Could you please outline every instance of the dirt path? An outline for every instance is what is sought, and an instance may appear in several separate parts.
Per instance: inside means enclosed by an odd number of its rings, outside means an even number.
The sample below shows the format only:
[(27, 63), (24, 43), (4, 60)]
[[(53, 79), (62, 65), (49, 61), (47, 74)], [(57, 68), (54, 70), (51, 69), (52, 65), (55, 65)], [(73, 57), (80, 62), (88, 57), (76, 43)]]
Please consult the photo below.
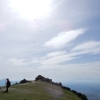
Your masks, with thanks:
[(49, 88), (48, 86), (47, 90), (49, 93), (55, 97), (58, 97), (59, 98), (63, 96), (63, 92), (60, 90), (56, 90), (52, 88)]

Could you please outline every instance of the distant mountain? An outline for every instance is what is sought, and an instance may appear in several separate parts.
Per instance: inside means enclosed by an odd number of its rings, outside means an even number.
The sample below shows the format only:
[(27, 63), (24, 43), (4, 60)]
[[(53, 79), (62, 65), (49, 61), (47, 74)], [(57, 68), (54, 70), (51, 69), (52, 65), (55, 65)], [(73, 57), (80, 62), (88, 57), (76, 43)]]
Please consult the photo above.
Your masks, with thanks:
[(0, 81), (0, 86), (5, 86), (5, 81), (6, 80), (2, 79)]

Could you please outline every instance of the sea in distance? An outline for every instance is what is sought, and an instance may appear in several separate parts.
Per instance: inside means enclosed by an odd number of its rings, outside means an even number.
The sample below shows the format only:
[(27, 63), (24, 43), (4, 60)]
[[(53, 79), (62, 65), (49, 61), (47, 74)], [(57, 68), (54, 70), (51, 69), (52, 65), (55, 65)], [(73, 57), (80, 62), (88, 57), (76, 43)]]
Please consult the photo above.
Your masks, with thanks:
[(74, 90), (81, 93), (86, 95), (88, 99), (89, 100), (100, 100), (100, 83), (95, 83), (87, 82), (73, 83), (69, 82), (71, 83), (63, 83), (64, 86), (68, 87), (72, 90)]

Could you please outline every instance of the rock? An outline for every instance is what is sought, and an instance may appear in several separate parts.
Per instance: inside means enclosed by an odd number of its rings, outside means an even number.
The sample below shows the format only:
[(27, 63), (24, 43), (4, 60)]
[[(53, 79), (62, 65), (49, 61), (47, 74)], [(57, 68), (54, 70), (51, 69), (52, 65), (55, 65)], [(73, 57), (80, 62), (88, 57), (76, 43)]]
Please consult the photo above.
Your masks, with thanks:
[(40, 75), (39, 75), (35, 78), (36, 82), (37, 80), (41, 80), (47, 82), (52, 83), (52, 79), (46, 78)]
[(20, 81), (20, 85), (22, 83), (30, 82), (28, 80), (24, 79)]

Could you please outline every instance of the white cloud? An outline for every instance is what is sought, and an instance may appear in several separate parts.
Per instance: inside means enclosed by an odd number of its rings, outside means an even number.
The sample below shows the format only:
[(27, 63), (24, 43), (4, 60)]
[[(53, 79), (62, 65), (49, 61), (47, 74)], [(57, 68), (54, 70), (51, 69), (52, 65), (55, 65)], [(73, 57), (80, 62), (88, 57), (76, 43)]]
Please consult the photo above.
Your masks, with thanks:
[(47, 54), (47, 57), (52, 57), (62, 55), (67, 53), (64, 51), (55, 51), (57, 52), (52, 52)]
[(78, 45), (72, 49), (72, 52), (79, 52), (80, 54), (83, 53), (81, 54), (89, 53), (96, 54), (100, 53), (100, 41), (87, 41), (89, 42), (82, 43)]
[(37, 58), (33, 58), (30, 62), (30, 64), (36, 64), (40, 62), (41, 61)]
[(8, 61), (10, 65), (15, 66), (21, 66), (26, 65), (25, 59), (20, 59), (12, 58)]
[(89, 42), (82, 43), (76, 46), (71, 50), (69, 52), (63, 51), (52, 52), (47, 54), (45, 58), (47, 58), (40, 61), (42, 66), (39, 68), (44, 69), (52, 69), (57, 68), (54, 66), (59, 66), (57, 65), (64, 63), (62, 62), (67, 62), (71, 60), (76, 59), (80, 57), (80, 55), (87, 54), (96, 54), (100, 53), (100, 41), (87, 41)]
[[(40, 61), (41, 64), (40, 69), (55, 69), (55, 66), (60, 64), (64, 62), (67, 62), (74, 59), (79, 58), (75, 55), (77, 55), (77, 53), (59, 53), (59, 55), (55, 55), (51, 56), (52, 55), (48, 56), (48, 55), (44, 58), (47, 58)], [(64, 52), (63, 50), (62, 52)], [(51, 54), (52, 54), (52, 53), (51, 52)]]
[[(51, 78), (56, 81), (62, 81), (60, 82), (69, 81), (77, 81), (79, 80), (80, 82), (80, 77), (82, 81), (85, 81), (85, 79), (90, 78), (92, 77), (94, 80), (99, 78), (98, 75), (99, 77), (100, 69), (100, 63), (98, 62), (90, 63), (76, 64), (72, 64), (62, 65), (57, 63), (62, 63), (64, 61), (68, 61), (74, 59), (75, 59), (78, 54), (76, 53), (68, 53), (70, 54), (63, 52), (65, 51), (61, 51), (61, 54), (60, 51), (57, 52), (52, 52), (53, 56), (51, 54), (50, 56), (46, 55), (42, 60), (42, 56), (41, 58), (33, 58), (32, 60), (26, 61), (29, 59), (18, 59), (14, 58), (10, 59), (8, 64), (3, 67), (5, 67), (3, 70), (1, 66), (1, 75), (3, 75), (5, 77), (11, 77), (9, 78), (14, 79), (14, 77), (19, 78), (17, 79), (24, 78), (33, 79), (39, 74), (43, 75), (47, 77)], [(38, 65), (40, 62), (40, 66), (35, 66), (33, 65), (37, 63)], [(65, 79), (67, 75), (67, 79), (65, 81)], [(8, 65), (7, 69), (5, 66), (7, 66)], [(87, 80), (90, 81), (94, 81), (92, 80)], [(54, 54), (59, 53), (56, 55)], [(6, 75), (4, 74), (5, 72), (6, 74)], [(13, 77), (12, 75), (13, 73)]]
[(54, 37), (49, 41), (48, 41), (43, 45), (45, 46), (49, 46), (55, 48), (60, 48), (64, 46), (70, 42), (75, 39), (79, 36), (83, 34), (85, 31), (85, 29), (76, 29), (78, 30), (74, 30), (66, 32), (62, 32), (55, 37)]

